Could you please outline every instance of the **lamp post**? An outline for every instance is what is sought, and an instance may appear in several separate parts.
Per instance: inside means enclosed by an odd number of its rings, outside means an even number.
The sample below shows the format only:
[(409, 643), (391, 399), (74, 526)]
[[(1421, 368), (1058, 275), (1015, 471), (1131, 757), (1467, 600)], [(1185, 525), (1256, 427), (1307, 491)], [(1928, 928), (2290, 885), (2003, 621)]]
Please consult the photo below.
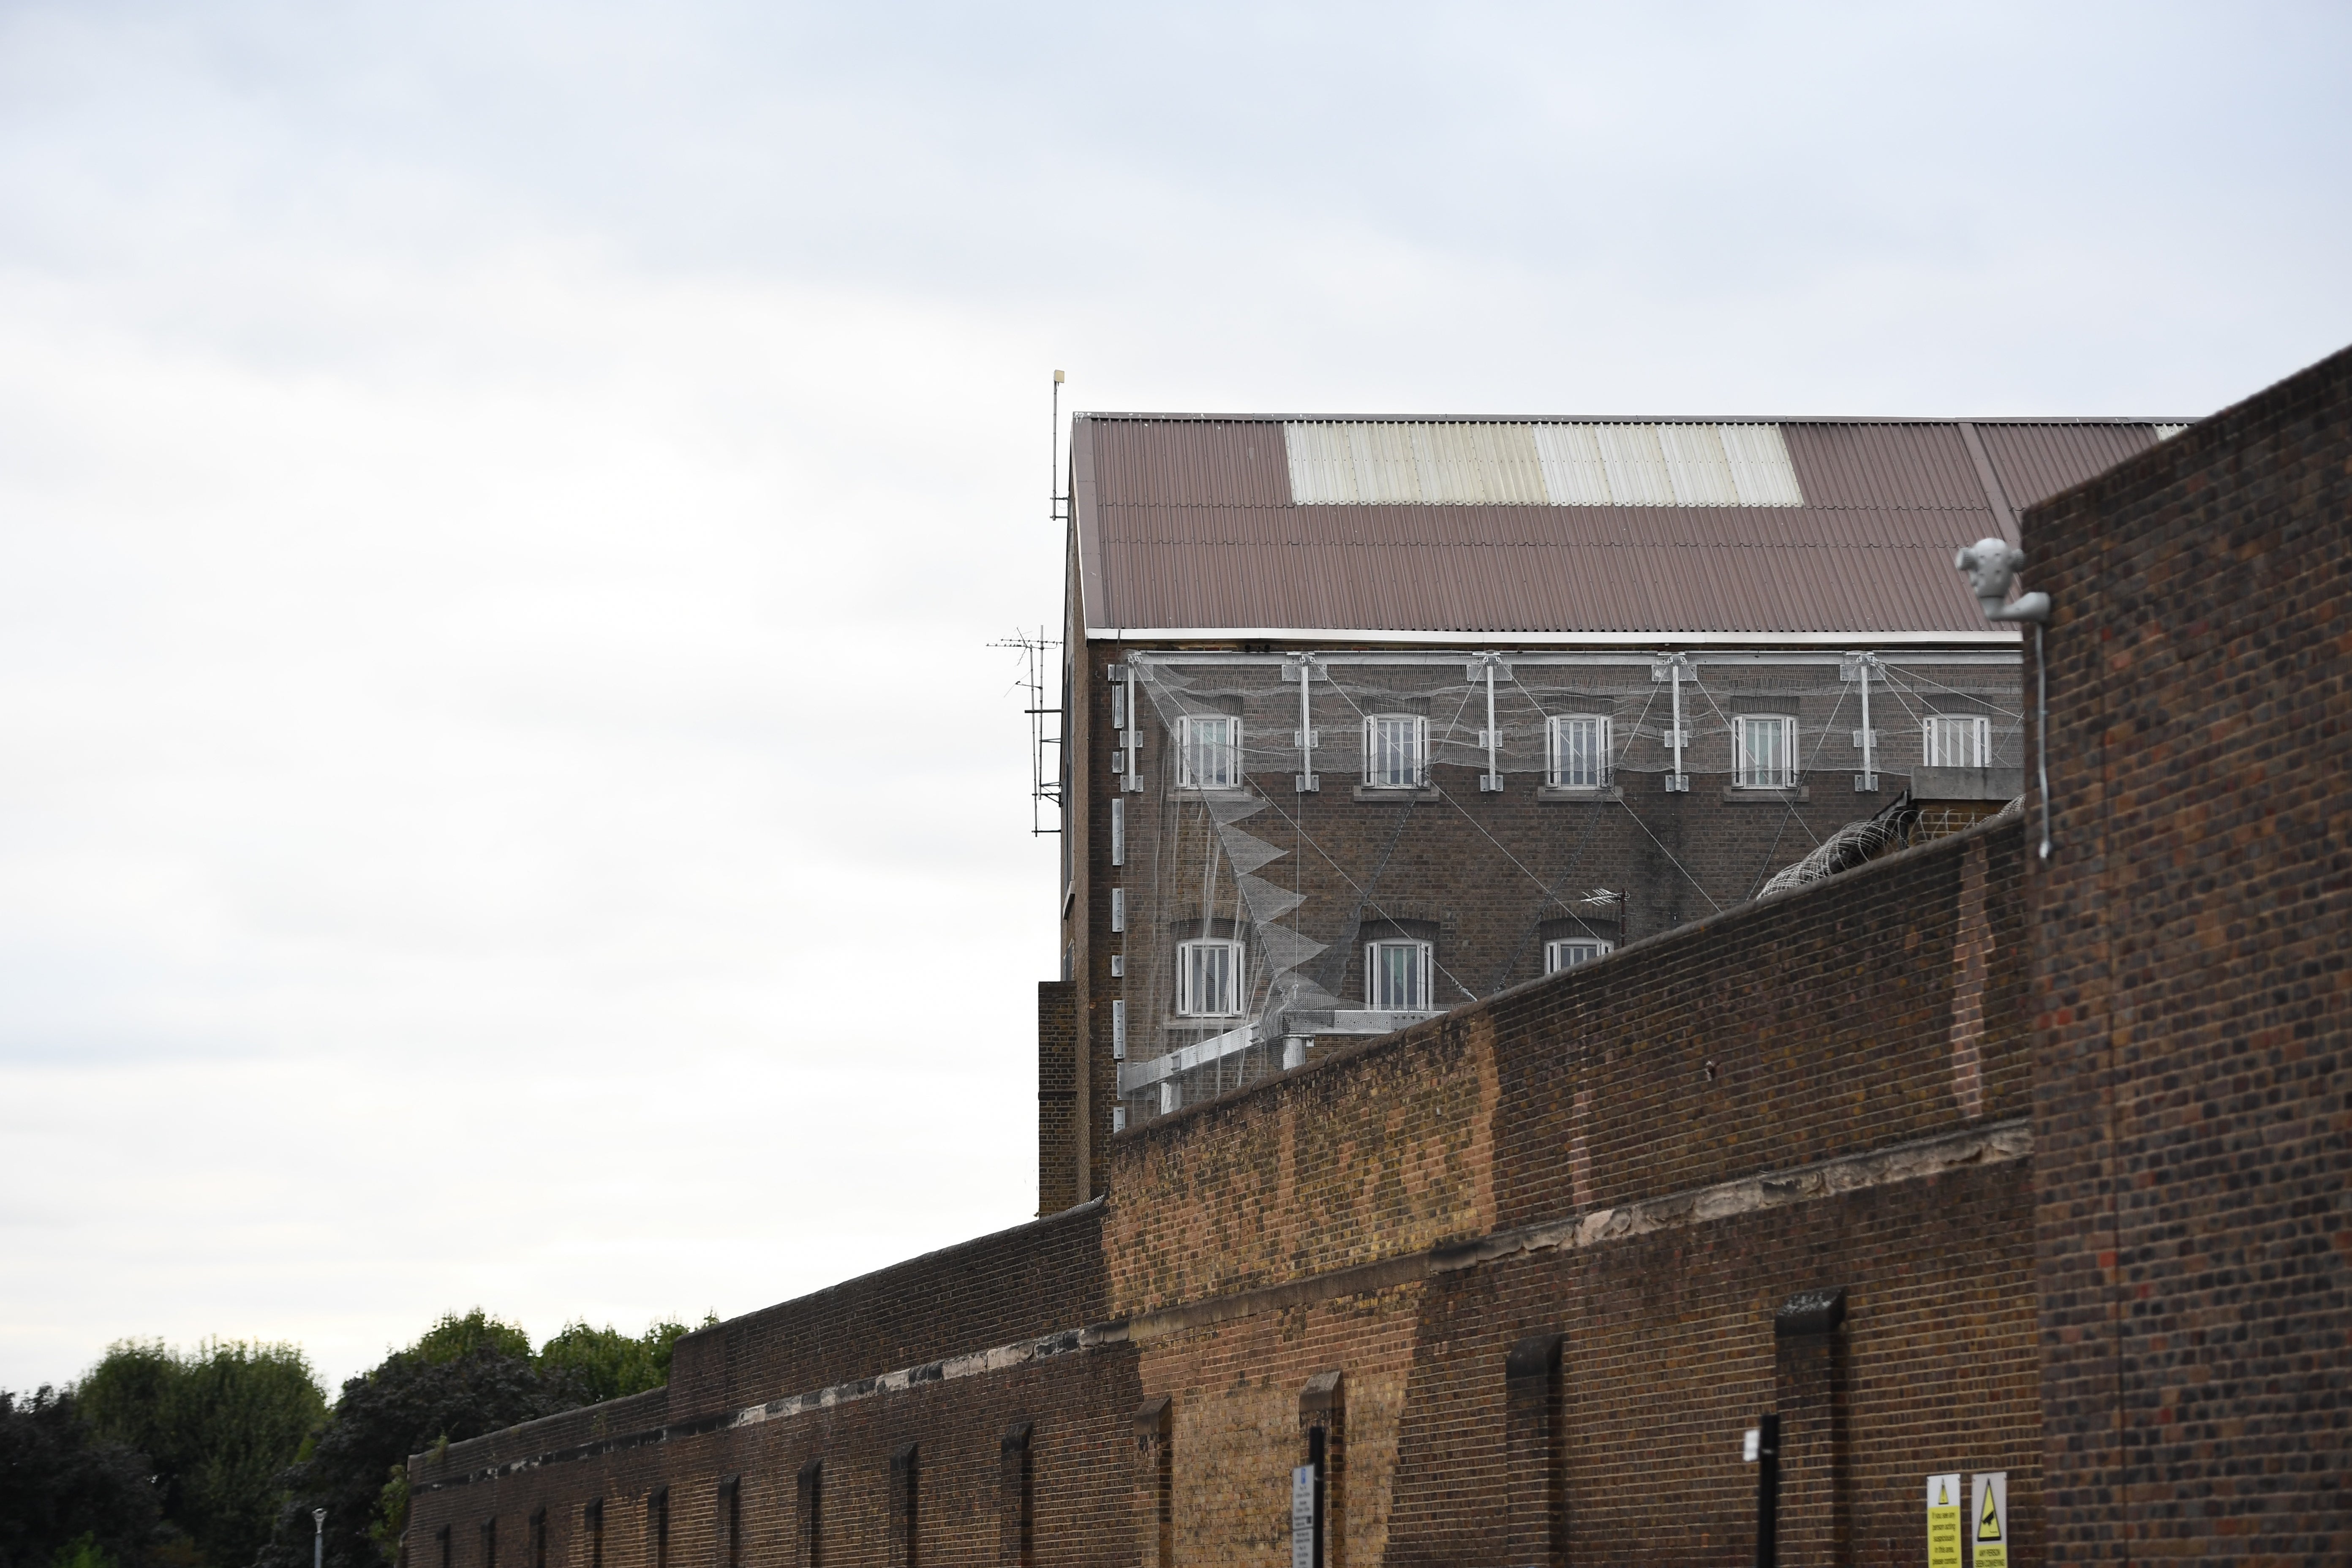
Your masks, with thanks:
[(314, 1521), (314, 1568), (323, 1568), (323, 1522), (327, 1513), (326, 1508), (321, 1507), (312, 1510), (312, 1517)]

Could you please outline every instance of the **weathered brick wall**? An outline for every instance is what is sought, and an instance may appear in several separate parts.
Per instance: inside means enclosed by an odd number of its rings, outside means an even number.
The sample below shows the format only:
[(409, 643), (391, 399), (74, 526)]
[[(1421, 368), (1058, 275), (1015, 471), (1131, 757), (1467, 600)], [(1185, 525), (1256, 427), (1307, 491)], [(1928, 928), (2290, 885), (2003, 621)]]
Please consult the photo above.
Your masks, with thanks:
[[(1003, 1537), (1020, 1509), (1003, 1464), (1004, 1434), (1026, 1426), (1034, 1559), (1039, 1565), (1101, 1563), (1126, 1540), (1129, 1515), (1127, 1415), (1137, 1401), (1133, 1356), (1115, 1352), (1066, 1357), (728, 1430), (650, 1432), (640, 1443), (415, 1494), (406, 1544), (411, 1568), (438, 1568), (438, 1530), (450, 1528), (453, 1568), (486, 1568), (480, 1524), (495, 1521), (499, 1568), (537, 1568), (528, 1552), (532, 1518), (545, 1510), (549, 1565), (592, 1568), (598, 1556), (591, 1510), (601, 1502), (604, 1568), (798, 1568), (808, 1562), (802, 1470), (819, 1463), (817, 1561), (827, 1565), (907, 1563), (892, 1517), (892, 1458), (913, 1448), (915, 1563), (992, 1565), (1005, 1561)], [(653, 1525), (667, 1506), (667, 1552), (656, 1552)], [(437, 1466), (416, 1467), (426, 1485), (442, 1477)], [(736, 1483), (730, 1510), (725, 1483)]]
[(1078, 1189), (1079, 1123), (1082, 1118), (1075, 984), (1069, 981), (1040, 982), (1038, 989), (1038, 1215), (1050, 1215), (1082, 1201)]
[[(1748, 1171), (1785, 1167), (1920, 1136), (1974, 1116), (1998, 1119), (2026, 1114), (2031, 1070), (2021, 1005), (2027, 966), (2019, 834), (2012, 828), (1913, 852), (1847, 872), (1835, 894), (1793, 904), (1779, 900), (1734, 911), (1702, 927), (1704, 939), (1654, 945), (1562, 984), (1525, 987), (1491, 1005), (1503, 1052), (1501, 1096), (1512, 1113), (1498, 1133), (1498, 1223), (1514, 1226), (1635, 1195), (1695, 1188)], [(1986, 973), (1974, 1003), (1961, 989), (1972, 959)], [(1961, 929), (1970, 912), (1983, 930)]]
[(2046, 1452), (2053, 1553), (2074, 1562), (2233, 1557), (2274, 1563), (2352, 1559), (2352, 1068), (2346, 1054), (2352, 789), (2352, 351), (2336, 356), (2026, 516), (2027, 584), (2055, 597), (2047, 635), (2053, 856), (2034, 883), (2040, 944), (2035, 1125)]
[(688, 1335), (675, 1348), (671, 1385), (673, 1414), (679, 1415), (774, 1398), (1100, 1320), (1106, 1313), (1099, 1210), (1083, 1210), (1055, 1216), (950, 1247)]
[[(1105, 1316), (1099, 1206), (1079, 1209), (940, 1251), (689, 1335), (677, 1345), (668, 1388), (447, 1447), (412, 1462), (411, 1568), (440, 1568), (438, 1530), (451, 1529), (452, 1568), (488, 1568), (479, 1525), (495, 1520), (499, 1565), (541, 1568), (526, 1555), (532, 1516), (545, 1510), (551, 1564), (593, 1568), (588, 1507), (603, 1500), (606, 1568), (800, 1563), (800, 1468), (821, 1459), (822, 1561), (832, 1564), (888, 1562), (891, 1457), (914, 1444), (922, 1563), (997, 1563), (1000, 1523), (1015, 1503), (1005, 1496), (1001, 1444), (1006, 1429), (1026, 1423), (1038, 1563), (1095, 1562), (1087, 1542), (1123, 1533), (1128, 1517), (1125, 1417), (1136, 1401), (1132, 1352), (1115, 1344), (960, 1367), (941, 1361), (1030, 1342)], [(669, 1510), (667, 1558), (658, 1564), (646, 1535), (649, 1512), (665, 1494)], [(722, 1482), (740, 1478), (731, 1506), (743, 1529), (733, 1556), (725, 1539)], [(897, 1389), (875, 1389), (873, 1378), (927, 1367)], [(793, 1395), (807, 1408), (767, 1409)]]
[[(1276, 1564), (1287, 1560), (1287, 1477), (1320, 1428), (1334, 1479), (1332, 1567), (1502, 1561), (1507, 1524), (1538, 1540), (1556, 1520), (1566, 1561), (1717, 1562), (1748, 1549), (1755, 1474), (1738, 1460), (1740, 1430), (1775, 1406), (1787, 1419), (1786, 1561), (1912, 1562), (1918, 1553), (1917, 1479), (1933, 1468), (2008, 1469), (2023, 1563), (2039, 1549), (2029, 1162), (2021, 1116), (2018, 827), (2013, 817), (1677, 932), (1108, 1141), (1109, 1198), (689, 1336), (668, 1390), (451, 1447), (415, 1461), (410, 1563), (436, 1566), (439, 1528), (452, 1530), (451, 1568), (490, 1568), (478, 1526), (495, 1519), (503, 1568), (526, 1563), (542, 1509), (549, 1563), (569, 1568), (805, 1563), (812, 1497), (822, 1563), (960, 1563), (1019, 1562), (1024, 1475), (1034, 1563), (1161, 1562)], [(1775, 1310), (1799, 1290), (1842, 1288), (1845, 1319), (1811, 1339), (1776, 1337)], [(1564, 1340), (1533, 1394), (1507, 1369), (1554, 1335)], [(903, 1460), (911, 1445), (915, 1521), (903, 1517)], [(646, 1533), (666, 1504), (667, 1547)]]
[[(1923, 1552), (1919, 1482), (1937, 1469), (2009, 1471), (2020, 1563), (2040, 1560), (2037, 1374), (2026, 1113), (2030, 1097), (2020, 828), (2012, 817), (1656, 940), (1115, 1140), (1107, 1237), (1112, 1310), (1129, 1319), (1145, 1395), (1169, 1398), (1177, 1562), (1285, 1562), (1284, 1486), (1299, 1452), (1299, 1392), (1318, 1373), (1340, 1372), (1348, 1404), (1349, 1563), (1501, 1562), (1502, 1524), (1524, 1500), (1508, 1450), (1505, 1359), (1529, 1334), (1564, 1334), (1559, 1401), (1568, 1561), (1722, 1561), (1752, 1547), (1754, 1471), (1738, 1463), (1739, 1432), (1776, 1404), (1790, 1422), (1784, 1561), (1827, 1561), (1838, 1535), (1851, 1562), (1912, 1563)], [(1774, 1308), (1813, 1288), (1843, 1288), (1849, 1316), (1808, 1364), (1773, 1334)], [(2003, 1140), (1931, 1171), (1868, 1154)]]
[(1211, 1101), (1115, 1141), (1105, 1239), (1110, 1309), (1118, 1317), (1410, 1253), (1493, 1228), (1491, 1131), (1497, 1110), (1489, 1022), (1478, 1010), (1467, 1010), (1330, 1061), (1336, 1071), (1299, 1073), (1259, 1090)]

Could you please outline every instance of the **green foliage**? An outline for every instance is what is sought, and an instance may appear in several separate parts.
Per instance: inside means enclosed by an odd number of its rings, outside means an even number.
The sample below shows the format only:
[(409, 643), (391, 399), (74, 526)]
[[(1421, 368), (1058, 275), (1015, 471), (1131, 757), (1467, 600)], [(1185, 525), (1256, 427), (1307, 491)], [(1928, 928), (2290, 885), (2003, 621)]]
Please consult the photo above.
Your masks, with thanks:
[(406, 1467), (404, 1463), (391, 1467), (388, 1478), (378, 1498), (369, 1533), (387, 1563), (397, 1563), (400, 1538), (406, 1527), (409, 1495)]
[(95, 1531), (85, 1531), (60, 1550), (52, 1560), (53, 1568), (117, 1568), (115, 1558), (98, 1544)]
[(73, 1392), (44, 1388), (23, 1397), (0, 1389), (0, 1563), (33, 1568), (63, 1561), (89, 1568), (103, 1563), (142, 1568), (156, 1540), (159, 1510), (145, 1457), (97, 1433), (83, 1415)]
[(260, 1568), (309, 1568), (312, 1536), (311, 1508), (328, 1509), (325, 1555), (329, 1568), (379, 1568), (394, 1561), (407, 1510), (406, 1462), (410, 1456), (525, 1421), (666, 1384), (674, 1343), (688, 1331), (681, 1323), (660, 1322), (637, 1338), (581, 1323), (569, 1324), (535, 1356), (524, 1331), (476, 1309), (465, 1314), (446, 1314), (414, 1344), (345, 1384), (329, 1416), (287, 1476), (289, 1489), (269, 1543), (257, 1559)]
[(630, 1337), (610, 1327), (593, 1328), (583, 1321), (569, 1323), (540, 1349), (539, 1361), (543, 1370), (570, 1380), (572, 1389), (583, 1404), (598, 1403), (666, 1385), (668, 1379), (672, 1351), (677, 1340), (690, 1331), (686, 1325), (673, 1321), (654, 1323), (643, 1336)]
[(209, 1341), (182, 1353), (157, 1342), (124, 1342), (113, 1346), (77, 1389), (86, 1416), (100, 1434), (149, 1457), (165, 1521), (187, 1535), (197, 1560), (215, 1568), (245, 1568), (268, 1538), (284, 1496), (283, 1474), (325, 1413), (325, 1400), (303, 1352), (293, 1345)]
[(532, 1354), (530, 1338), (520, 1327), (488, 1316), (478, 1306), (464, 1315), (445, 1314), (405, 1352), (430, 1364), (446, 1364), (485, 1352), (508, 1359), (529, 1361)]

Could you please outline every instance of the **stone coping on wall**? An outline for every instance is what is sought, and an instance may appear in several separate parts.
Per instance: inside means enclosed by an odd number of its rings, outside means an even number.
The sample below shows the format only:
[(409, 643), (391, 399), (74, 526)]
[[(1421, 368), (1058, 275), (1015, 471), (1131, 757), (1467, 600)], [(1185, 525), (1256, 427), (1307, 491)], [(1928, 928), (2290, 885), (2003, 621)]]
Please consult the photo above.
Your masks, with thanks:
[[(1098, 1216), (1107, 1201), (1099, 1195), (1064, 1210), (904, 1259), (783, 1302), (764, 1307), (682, 1336), (673, 1350), (672, 1384), (663, 1388), (546, 1416), (410, 1457), (412, 1469), (497, 1470), (499, 1447), (515, 1445), (547, 1451), (605, 1451), (613, 1447), (635, 1446), (644, 1436), (606, 1438), (606, 1429), (614, 1414), (642, 1402), (659, 1405), (665, 1417), (679, 1381), (680, 1362), (755, 1321), (815, 1315), (861, 1287), (887, 1287), (893, 1278), (950, 1269), (985, 1249), (1016, 1245), (1028, 1237), (1043, 1238), (1057, 1229)], [(728, 1421), (709, 1413), (676, 1412), (687, 1421), (661, 1428), (677, 1435), (713, 1429)], [(732, 1410), (730, 1404), (720, 1404), (718, 1411)], [(651, 1408), (635, 1415), (641, 1421)]]
[[(832, 1410), (846, 1404), (1012, 1370), (1082, 1352), (1146, 1343), (1244, 1318), (1346, 1297), (1373, 1294), (1436, 1276), (1541, 1254), (1592, 1247), (1974, 1168), (2002, 1165), (2032, 1157), (2033, 1134), (2028, 1119), (2019, 1118), (1777, 1171), (1761, 1172), (1694, 1190), (1612, 1205), (1286, 1282), (1140, 1313), (1131, 1319), (1069, 1328), (688, 1420), (598, 1435), (586, 1440), (469, 1467), (457, 1450), (492, 1441), (484, 1437), (410, 1460), (418, 1492), (494, 1481), (541, 1468)], [(666, 1391), (658, 1391), (507, 1429), (493, 1437), (522, 1441), (584, 1414), (615, 1414), (642, 1405), (648, 1415)], [(438, 1479), (422, 1479), (427, 1462), (444, 1467)]]

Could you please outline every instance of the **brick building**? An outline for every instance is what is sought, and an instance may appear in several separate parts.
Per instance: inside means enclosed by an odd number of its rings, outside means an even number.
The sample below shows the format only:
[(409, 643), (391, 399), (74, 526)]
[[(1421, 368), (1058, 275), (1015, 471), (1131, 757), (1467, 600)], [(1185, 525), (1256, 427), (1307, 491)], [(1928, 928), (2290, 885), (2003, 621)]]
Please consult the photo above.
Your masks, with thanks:
[(1063, 974), (1041, 997), (1041, 1214), (1101, 1191), (1108, 1133), (1741, 902), (1856, 817), (1931, 797), (1952, 824), (1993, 811), (2021, 792), (2017, 629), (1988, 625), (1950, 563), (1955, 544), (2017, 534), (2014, 508), (2088, 477), (2183, 427), (2146, 422), (1547, 421), (1080, 416), (1072, 423), (1064, 752)]
[[(688, 1336), (667, 1388), (415, 1457), (404, 1553), (411, 1568), (784, 1568), (788, 1564), (1548, 1563), (1750, 1561), (1768, 1495), (1741, 1435), (1771, 1423), (1781, 1561), (1894, 1564), (1926, 1560), (1933, 1476), (2005, 1480), (2004, 1560), (2339, 1562), (2352, 1554), (2347, 1382), (2352, 1352), (2351, 1127), (2346, 1057), (2347, 589), (2352, 576), (2352, 351), (2026, 512), (2029, 584), (2057, 600), (2047, 635), (2052, 854), (2040, 852), (2040, 799), (1796, 888), (1744, 901), (1381, 1037), (1320, 1043), (1313, 1059), (1104, 1139), (1099, 1193), (1063, 1212)], [(1979, 1568), (1995, 1561), (1968, 1491)]]

